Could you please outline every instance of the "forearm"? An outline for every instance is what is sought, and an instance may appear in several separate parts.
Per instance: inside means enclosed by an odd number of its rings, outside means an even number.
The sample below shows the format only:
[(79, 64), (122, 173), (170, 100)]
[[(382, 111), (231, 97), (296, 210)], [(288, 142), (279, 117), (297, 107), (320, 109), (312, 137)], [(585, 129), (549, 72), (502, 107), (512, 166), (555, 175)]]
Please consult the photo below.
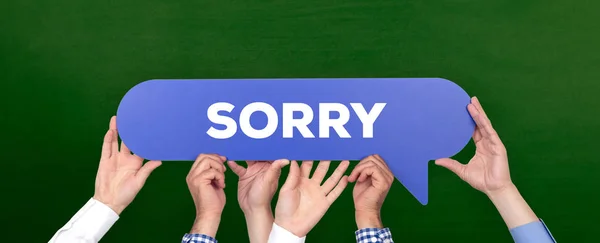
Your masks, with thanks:
[(494, 192), (489, 194), (488, 196), (495, 206), (509, 229), (511, 229), (530, 223), (535, 222), (540, 220), (538, 218), (521, 195), (517, 189), (514, 185), (510, 185), (510, 186), (500, 191)]
[(244, 214), (246, 221), (247, 227), (250, 243), (263, 243), (268, 241), (269, 235), (274, 221), (273, 214), (271, 208), (267, 206), (259, 209), (245, 211)]
[(381, 220), (380, 211), (368, 212), (356, 211), (355, 216), (356, 222), (358, 229), (355, 233), (357, 243), (367, 243), (380, 242), (393, 243), (392, 235), (388, 228), (384, 228)]
[(190, 234), (200, 234), (209, 236), (213, 238), (216, 238), (216, 234), (220, 223), (220, 215), (208, 216), (198, 215), (195, 220), (191, 230), (190, 229)]
[(380, 212), (366, 212), (356, 211), (355, 214), (355, 218), (357, 226), (358, 229), (369, 228), (383, 228), (383, 225), (381, 219)]
[(268, 243), (304, 243), (307, 236), (299, 237), (288, 230), (284, 228), (283, 228), (275, 223), (273, 223), (272, 226), (269, 236), (268, 241)]
[(73, 242), (90, 243), (94, 243), (99, 241), (119, 218), (119, 217), (111, 208), (92, 198), (69, 220), (69, 222), (59, 229), (49, 242), (54, 243)]

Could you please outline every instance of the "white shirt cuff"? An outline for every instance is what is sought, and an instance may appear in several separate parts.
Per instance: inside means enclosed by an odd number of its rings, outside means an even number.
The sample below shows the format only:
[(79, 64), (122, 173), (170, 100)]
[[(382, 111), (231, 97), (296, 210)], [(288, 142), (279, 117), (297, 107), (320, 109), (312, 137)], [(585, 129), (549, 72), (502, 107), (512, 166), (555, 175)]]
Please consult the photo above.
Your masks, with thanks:
[(50, 243), (73, 243), (86, 242), (94, 243), (99, 241), (119, 218), (119, 217), (111, 208), (100, 202), (92, 198), (70, 219), (70, 221), (59, 230), (49, 242)]
[(290, 232), (274, 223), (273, 222), (273, 226), (269, 236), (268, 243), (304, 243), (306, 237), (299, 237)]

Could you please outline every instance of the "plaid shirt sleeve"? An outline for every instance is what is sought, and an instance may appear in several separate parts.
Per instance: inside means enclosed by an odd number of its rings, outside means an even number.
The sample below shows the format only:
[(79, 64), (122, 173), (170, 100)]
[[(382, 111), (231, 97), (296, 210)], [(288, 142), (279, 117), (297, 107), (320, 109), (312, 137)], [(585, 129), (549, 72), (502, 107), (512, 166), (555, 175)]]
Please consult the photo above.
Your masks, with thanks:
[(219, 242), (215, 239), (207, 235), (201, 234), (185, 234), (182, 239), (182, 243), (216, 243)]
[(389, 228), (380, 229), (378, 228), (362, 228), (364, 229), (360, 229), (355, 232), (356, 238), (357, 243), (393, 243), (392, 236), (390, 231)]

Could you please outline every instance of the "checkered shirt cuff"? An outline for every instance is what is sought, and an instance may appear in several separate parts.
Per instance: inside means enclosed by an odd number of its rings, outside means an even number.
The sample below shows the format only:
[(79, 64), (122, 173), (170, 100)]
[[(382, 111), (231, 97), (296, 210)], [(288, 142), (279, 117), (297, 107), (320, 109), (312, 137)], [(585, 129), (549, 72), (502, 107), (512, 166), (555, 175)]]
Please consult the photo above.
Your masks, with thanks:
[(380, 229), (378, 228), (362, 228), (364, 229), (360, 229), (355, 232), (356, 238), (357, 243), (393, 243), (392, 236), (390, 231), (389, 228)]
[(201, 234), (185, 234), (182, 239), (182, 243), (216, 243), (219, 242), (215, 239), (207, 235)]

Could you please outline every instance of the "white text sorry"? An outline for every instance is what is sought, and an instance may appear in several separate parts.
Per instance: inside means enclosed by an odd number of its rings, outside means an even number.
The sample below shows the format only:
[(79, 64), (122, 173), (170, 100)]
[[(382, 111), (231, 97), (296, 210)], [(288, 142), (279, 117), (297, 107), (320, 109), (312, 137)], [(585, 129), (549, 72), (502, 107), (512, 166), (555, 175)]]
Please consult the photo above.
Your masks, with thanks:
[[(273, 135), (279, 126), (279, 115), (274, 107), (269, 104), (262, 102), (254, 102), (243, 107), (239, 116), (239, 127), (244, 134), (250, 138), (259, 139), (267, 138)], [(346, 105), (339, 103), (319, 103), (318, 110), (318, 138), (329, 138), (330, 127), (337, 133), (340, 138), (352, 138), (344, 126), (350, 120), (350, 111)], [(314, 117), (313, 109), (309, 105), (302, 103), (283, 103), (282, 108), (282, 138), (293, 138), (294, 128), (298, 130), (303, 138), (315, 138), (315, 136), (308, 126), (312, 121)], [(226, 102), (219, 102), (211, 105), (207, 110), (207, 116), (210, 121), (215, 124), (223, 125), (227, 128), (220, 130), (211, 126), (206, 133), (211, 137), (217, 139), (226, 139), (235, 135), (238, 129), (238, 123), (232, 118), (218, 113), (223, 111), (231, 113), (235, 107), (234, 105)], [(363, 127), (362, 138), (373, 138), (373, 125), (385, 107), (387, 103), (375, 103), (368, 113), (361, 103), (350, 103), (352, 109), (360, 120)], [(256, 112), (261, 112), (267, 115), (267, 125), (261, 129), (254, 128), (250, 123), (250, 116)], [(338, 112), (339, 118), (333, 118), (330, 117), (330, 112)], [(301, 118), (295, 119), (293, 114), (296, 112), (302, 113)]]

